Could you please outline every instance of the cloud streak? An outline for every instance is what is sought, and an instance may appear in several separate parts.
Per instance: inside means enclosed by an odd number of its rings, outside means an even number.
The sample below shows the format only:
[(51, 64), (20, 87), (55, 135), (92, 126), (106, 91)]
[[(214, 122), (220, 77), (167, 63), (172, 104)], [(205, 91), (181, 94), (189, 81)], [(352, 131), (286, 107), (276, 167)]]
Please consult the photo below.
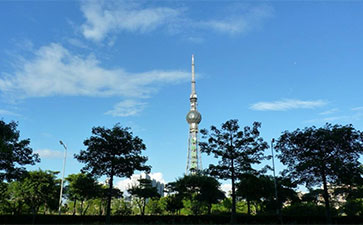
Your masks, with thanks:
[(47, 149), (38, 149), (40, 150), (36, 150), (35, 153), (40, 154), (38, 155), (42, 158), (62, 158), (64, 155), (65, 154), (59, 151)]
[(130, 1), (126, 2), (120, 1), (117, 3), (113, 2), (91, 1), (86, 1), (82, 4), (81, 9), (86, 19), (86, 23), (82, 25), (82, 30), (84, 37), (92, 40), (99, 41), (103, 39), (110, 32), (124, 31), (131, 32), (142, 33), (154, 30), (162, 25), (166, 25), (176, 18), (181, 14), (181, 10), (165, 7), (158, 7), (140, 8), (138, 4), (131, 3)]
[(199, 27), (213, 30), (221, 33), (225, 33), (233, 35), (247, 32), (254, 29), (254, 28), (259, 26), (265, 20), (273, 16), (273, 9), (266, 5), (261, 5), (259, 6), (251, 7), (246, 10), (242, 13), (235, 13), (224, 18), (217, 20), (212, 20), (202, 21), (196, 24), (197, 27)]
[(14, 74), (8, 74), (0, 79), (0, 91), (4, 94), (19, 99), (34, 97), (63, 96), (81, 96), (104, 97), (112, 96), (133, 97), (142, 98), (149, 97), (151, 93), (157, 91), (161, 84), (174, 83), (181, 81), (186, 81), (189, 77), (189, 73), (181, 71), (166, 71), (156, 70), (139, 73), (129, 73), (121, 68), (111, 69), (106, 69), (101, 67), (97, 59), (92, 55), (85, 57), (73, 54), (62, 46), (55, 43), (49, 45), (41, 47), (35, 54), (34, 58), (23, 62), (22, 66), (15, 71)]
[(311, 109), (323, 106), (327, 104), (327, 102), (321, 100), (311, 101), (307, 101), (292, 99), (287, 99), (278, 101), (270, 102), (259, 102), (254, 104), (250, 106), (250, 109), (258, 111), (284, 111), (296, 109)]
[(363, 106), (361, 107), (356, 107), (351, 109), (351, 110), (356, 111), (363, 111)]
[(19, 114), (6, 110), (0, 109), (0, 115), (16, 116), (19, 116)]
[(262, 5), (246, 7), (242, 9), (236, 10), (218, 19), (210, 19), (196, 20), (187, 15), (188, 8), (166, 7), (159, 7), (147, 6), (128, 1), (84, 1), (81, 5), (81, 10), (86, 20), (81, 26), (82, 33), (85, 38), (95, 41), (101, 41), (111, 34), (121, 32), (142, 33), (151, 32), (157, 29), (165, 29), (171, 33), (184, 33), (187, 31), (194, 33), (203, 30), (211, 31), (233, 35), (247, 32), (261, 25), (263, 21), (273, 16), (273, 8), (266, 5)]
[(105, 114), (107, 115), (111, 115), (115, 117), (124, 117), (136, 115), (143, 111), (146, 105), (146, 103), (130, 99), (127, 99), (116, 104), (112, 110), (106, 112)]
[(321, 115), (329, 115), (339, 111), (337, 108), (335, 108), (319, 113)]

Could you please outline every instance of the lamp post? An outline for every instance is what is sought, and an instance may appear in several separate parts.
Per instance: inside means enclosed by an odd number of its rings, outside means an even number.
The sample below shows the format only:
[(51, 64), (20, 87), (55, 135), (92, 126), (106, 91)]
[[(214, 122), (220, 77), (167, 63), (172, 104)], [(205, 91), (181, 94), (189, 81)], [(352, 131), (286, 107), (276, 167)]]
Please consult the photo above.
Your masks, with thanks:
[(61, 214), (61, 210), (62, 200), (63, 188), (64, 178), (65, 168), (67, 152), (67, 147), (60, 139), (59, 143), (63, 146), (65, 150), (64, 153), (63, 168), (61, 184), (60, 192), (59, 203), (59, 208), (58, 210), (60, 216)]
[(273, 144), (275, 140), (274, 137), (271, 141), (271, 148), (272, 158), (273, 174), (274, 181), (275, 193), (276, 210), (277, 215), (279, 215), (278, 199), (277, 184), (275, 172), (275, 166), (274, 157)]

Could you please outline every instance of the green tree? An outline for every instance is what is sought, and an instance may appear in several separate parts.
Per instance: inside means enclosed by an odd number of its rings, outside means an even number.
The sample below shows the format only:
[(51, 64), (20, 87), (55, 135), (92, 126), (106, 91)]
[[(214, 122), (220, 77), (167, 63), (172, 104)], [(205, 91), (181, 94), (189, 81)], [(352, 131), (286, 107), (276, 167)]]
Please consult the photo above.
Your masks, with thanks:
[(35, 216), (38, 212), (42, 204), (44, 208), (44, 213), (47, 210), (55, 210), (58, 208), (58, 204), (60, 188), (60, 181), (56, 179), (56, 175), (58, 172), (38, 170), (39, 171), (30, 171), (20, 182), (19, 186), (20, 190), (17, 190), (23, 199), (25, 203), (29, 206), (32, 212), (33, 216), (33, 221), (34, 223)]
[(131, 177), (135, 170), (150, 172), (150, 166), (146, 166), (147, 157), (141, 155), (142, 151), (146, 149), (146, 148), (142, 140), (138, 136), (134, 137), (129, 128), (123, 128), (117, 123), (111, 130), (103, 127), (94, 127), (92, 130), (92, 136), (84, 141), (84, 145), (88, 148), (85, 150), (81, 150), (79, 155), (75, 154), (75, 158), (79, 161), (86, 164), (81, 171), (87, 171), (96, 176), (100, 176), (105, 175), (109, 178), (108, 182), (109, 186), (109, 190), (107, 202), (107, 208), (106, 223), (110, 223), (111, 201), (112, 197), (113, 183), (114, 176), (119, 177)]
[(309, 192), (302, 195), (301, 200), (302, 202), (311, 203), (312, 203), (316, 205), (320, 205), (318, 204), (322, 203), (324, 202), (320, 201), (320, 197), (323, 196), (324, 191), (322, 189), (318, 189), (308, 188)]
[(234, 218), (236, 211), (236, 182), (240, 175), (254, 171), (252, 167), (253, 164), (259, 164), (262, 160), (267, 158), (264, 154), (264, 150), (268, 148), (268, 144), (260, 137), (259, 129), (261, 124), (255, 121), (252, 128), (247, 126), (241, 131), (237, 120), (230, 120), (224, 123), (219, 130), (216, 126), (211, 126), (210, 132), (205, 129), (201, 130), (203, 137), (207, 142), (200, 142), (201, 151), (210, 154), (214, 154), (215, 157), (219, 159), (218, 165), (210, 165), (208, 170), (211, 175), (221, 179), (231, 180), (232, 190), (232, 203), (231, 222), (234, 222)]
[(152, 186), (151, 180), (142, 178), (141, 178), (139, 179), (138, 180), (139, 184), (131, 187), (128, 191), (130, 194), (136, 198), (136, 202), (139, 208), (141, 215), (145, 215), (145, 209), (148, 199), (156, 198), (160, 198), (160, 194), (157, 191), (156, 187)]
[(348, 199), (345, 203), (343, 207), (344, 212), (349, 216), (362, 216), (363, 214), (363, 199), (361, 198), (357, 198), (359, 199)]
[(113, 206), (112, 208), (113, 210), (113, 214), (116, 215), (128, 216), (132, 214), (132, 207), (131, 203), (122, 198), (117, 198), (112, 202)]
[(0, 214), (2, 214), (6, 212), (7, 210), (7, 200), (6, 202), (7, 197), (8, 187), (8, 183), (2, 182), (0, 179)]
[(186, 175), (173, 183), (169, 183), (169, 186), (173, 186), (173, 190), (180, 196), (184, 199), (189, 200), (191, 211), (195, 214), (200, 214), (203, 207), (206, 207), (209, 215), (211, 213), (212, 205), (225, 198), (224, 192), (220, 190), (220, 184), (215, 178), (208, 176), (200, 174), (192, 174), (190, 175)]
[(83, 206), (85, 201), (95, 198), (99, 196), (101, 191), (102, 191), (101, 186), (102, 185), (98, 184), (97, 180), (94, 178), (89, 174), (80, 173), (78, 174), (70, 174), (65, 180), (69, 183), (66, 187), (66, 194), (68, 197), (68, 199), (73, 200), (73, 215), (77, 214), (76, 213), (76, 203), (78, 199), (81, 203), (80, 211), (80, 215), (84, 215), (88, 209), (89, 205), (85, 208), (85, 210)]
[(247, 204), (247, 211), (248, 215), (251, 215), (251, 203), (253, 202), (257, 203), (261, 201), (262, 195), (263, 197), (264, 188), (261, 181), (256, 175), (248, 173), (247, 173), (240, 176), (240, 182), (236, 185), (237, 187), (236, 195), (241, 197), (246, 200)]
[(320, 128), (312, 127), (308, 127), (302, 130), (298, 129), (292, 132), (285, 131), (280, 137), (274, 149), (281, 153), (278, 156), (281, 161), (288, 168), (283, 172), (294, 181), (306, 184), (307, 187), (312, 187), (318, 185), (323, 185), (323, 196), (325, 204), (325, 212), (328, 222), (331, 222), (330, 203), (330, 195), (328, 191), (328, 183), (332, 185), (349, 185), (361, 181), (361, 171), (359, 168), (360, 164), (358, 160), (363, 151), (363, 134), (355, 129), (350, 125), (343, 126), (339, 125), (332, 125), (327, 123), (324, 127)]
[(21, 181), (13, 181), (9, 183), (8, 183), (3, 206), (5, 212), (10, 213), (13, 215), (19, 215), (21, 214), (28, 209), (26, 204), (25, 201), (25, 196)]
[(29, 147), (30, 139), (19, 140), (20, 133), (17, 129), (17, 123), (13, 122), (8, 123), (8, 124), (1, 120), (0, 121), (0, 181), (6, 180), (9, 181), (19, 178), (27, 170), (22, 166), (29, 165), (33, 165), (40, 161), (38, 154), (33, 154), (33, 150)]
[(146, 207), (146, 212), (151, 215), (161, 215), (165, 213), (166, 211), (166, 207), (167, 201), (166, 203), (167, 198), (166, 197), (163, 197), (159, 198), (153, 198), (148, 201)]
[(183, 207), (183, 200), (181, 195), (173, 194), (172, 194), (165, 197), (166, 201), (166, 205), (165, 207), (166, 211), (167, 211), (173, 214), (180, 214), (180, 211)]

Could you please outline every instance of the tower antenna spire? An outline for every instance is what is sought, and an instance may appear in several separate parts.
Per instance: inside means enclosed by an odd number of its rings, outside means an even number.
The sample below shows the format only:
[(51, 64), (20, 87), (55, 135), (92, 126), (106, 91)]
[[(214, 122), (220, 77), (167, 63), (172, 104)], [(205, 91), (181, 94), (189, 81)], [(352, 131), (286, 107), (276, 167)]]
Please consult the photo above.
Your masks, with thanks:
[(195, 72), (194, 55), (192, 55), (192, 76), (191, 85), (190, 106), (190, 110), (187, 114), (186, 119), (189, 125), (189, 129), (188, 150), (187, 161), (186, 174), (192, 173), (196, 173), (202, 169), (201, 160), (201, 156), (199, 148), (198, 131), (198, 125), (201, 121), (201, 114), (197, 110), (197, 97), (195, 83)]
[(192, 95), (196, 95), (195, 82), (195, 69), (194, 58), (194, 54), (192, 54), (192, 74), (191, 89)]

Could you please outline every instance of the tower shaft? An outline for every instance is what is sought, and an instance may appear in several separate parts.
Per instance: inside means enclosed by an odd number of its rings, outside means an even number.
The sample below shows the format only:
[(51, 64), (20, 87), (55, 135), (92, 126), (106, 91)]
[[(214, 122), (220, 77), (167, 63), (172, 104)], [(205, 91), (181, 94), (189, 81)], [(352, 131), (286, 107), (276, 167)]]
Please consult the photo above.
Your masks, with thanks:
[(194, 173), (202, 169), (201, 160), (201, 156), (199, 148), (198, 129), (198, 125), (201, 120), (201, 114), (197, 110), (197, 98), (196, 89), (195, 74), (194, 55), (192, 55), (192, 78), (191, 85), (190, 106), (190, 110), (188, 114), (186, 119), (189, 124), (189, 129), (188, 150), (187, 161), (186, 174)]

